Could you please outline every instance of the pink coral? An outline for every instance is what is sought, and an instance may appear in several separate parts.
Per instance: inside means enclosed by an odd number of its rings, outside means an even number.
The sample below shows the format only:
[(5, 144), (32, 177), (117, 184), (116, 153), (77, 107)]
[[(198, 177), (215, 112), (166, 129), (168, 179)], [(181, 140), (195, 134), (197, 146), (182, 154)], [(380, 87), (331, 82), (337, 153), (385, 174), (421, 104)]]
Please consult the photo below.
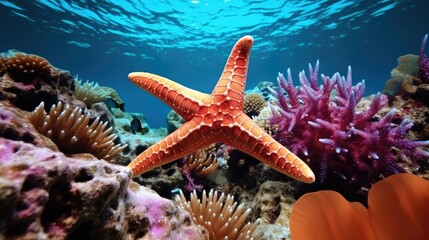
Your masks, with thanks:
[(342, 77), (339, 73), (335, 73), (331, 78), (321, 75), (322, 81), (322, 87), (318, 83), (318, 76), (319, 62), (317, 62), (314, 70), (310, 64), (309, 69), (310, 80), (307, 78), (303, 70), (299, 75), (299, 79), (302, 86), (298, 88), (293, 85), (290, 69), (288, 75), (287, 81), (281, 73), (278, 78), (279, 85), (276, 94), (278, 108), (273, 107), (273, 115), (270, 119), (270, 124), (278, 128), (273, 137), (308, 163), (312, 170), (318, 173), (318, 179), (322, 184), (326, 181), (336, 184), (345, 185), (347, 190), (353, 192), (358, 191), (363, 187), (368, 187), (382, 175), (387, 176), (391, 174), (405, 171), (397, 163), (398, 156), (415, 160), (419, 158), (429, 156), (428, 152), (419, 149), (419, 147), (429, 145), (429, 141), (413, 141), (406, 138), (412, 124), (408, 119), (403, 119), (399, 124), (395, 124), (397, 116), (394, 110), (381, 117), (376, 114), (387, 102), (387, 97), (379, 93), (375, 95), (368, 108), (362, 111), (357, 111), (357, 105), (363, 96), (365, 87), (364, 81), (353, 86), (350, 66), (346, 77)]

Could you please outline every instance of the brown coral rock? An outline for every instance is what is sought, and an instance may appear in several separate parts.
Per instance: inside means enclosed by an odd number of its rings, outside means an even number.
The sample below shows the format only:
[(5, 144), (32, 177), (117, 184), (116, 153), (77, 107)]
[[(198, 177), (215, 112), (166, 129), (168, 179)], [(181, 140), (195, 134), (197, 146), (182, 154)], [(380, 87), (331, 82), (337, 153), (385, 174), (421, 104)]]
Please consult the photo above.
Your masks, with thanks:
[(5, 63), (7, 60), (7, 59), (3, 57), (0, 57), (0, 76), (2, 76), (5, 72), (6, 74), (6, 70), (7, 68)]
[(51, 66), (49, 62), (45, 58), (32, 54), (28, 54), (18, 53), (7, 60), (6, 64), (7, 70), (8, 75), (16, 81), (21, 82), (27, 83), (31, 82), (37, 78), (49, 78), (51, 71)]

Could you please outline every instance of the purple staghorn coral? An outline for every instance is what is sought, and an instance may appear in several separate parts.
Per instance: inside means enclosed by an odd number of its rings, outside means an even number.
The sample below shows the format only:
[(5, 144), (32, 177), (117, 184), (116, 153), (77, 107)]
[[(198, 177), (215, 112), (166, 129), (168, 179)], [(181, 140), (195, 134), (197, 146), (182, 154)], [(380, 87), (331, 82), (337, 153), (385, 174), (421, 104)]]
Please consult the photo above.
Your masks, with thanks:
[(429, 81), (429, 58), (425, 55), (424, 51), (428, 36), (428, 34), (426, 34), (423, 39), (421, 46), (419, 60), (419, 78), (424, 82), (428, 83)]
[(386, 96), (379, 93), (375, 95), (368, 108), (362, 111), (357, 111), (356, 107), (363, 96), (365, 88), (364, 80), (353, 86), (350, 66), (346, 78), (337, 73), (330, 78), (321, 74), (322, 86), (319, 86), (318, 79), (319, 62), (317, 61), (314, 69), (309, 64), (309, 80), (303, 70), (299, 75), (300, 87), (295, 87), (293, 83), (290, 70), (287, 71), (287, 79), (279, 73), (277, 93), (275, 92), (278, 107), (272, 106), (273, 115), (270, 119), (270, 125), (277, 129), (273, 137), (305, 161), (317, 175), (320, 184), (326, 181), (337, 183), (341, 182), (346, 185), (349, 191), (352, 184), (358, 192), (363, 187), (368, 187), (382, 176), (386, 176), (405, 171), (397, 162), (398, 156), (410, 159), (414, 161), (422, 157), (428, 157), (429, 153), (418, 148), (429, 145), (429, 141), (414, 141), (406, 138), (412, 124), (408, 119), (404, 119), (398, 124), (394, 123), (399, 115), (393, 110), (382, 117), (375, 115), (388, 101)]

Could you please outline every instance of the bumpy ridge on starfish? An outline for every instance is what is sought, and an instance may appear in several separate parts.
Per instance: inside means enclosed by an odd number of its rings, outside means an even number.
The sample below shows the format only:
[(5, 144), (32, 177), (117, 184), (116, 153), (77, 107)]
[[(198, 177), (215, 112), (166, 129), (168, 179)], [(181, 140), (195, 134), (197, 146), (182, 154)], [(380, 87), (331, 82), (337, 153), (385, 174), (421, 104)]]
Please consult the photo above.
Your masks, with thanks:
[(129, 165), (134, 175), (139, 175), (152, 169), (178, 159), (215, 142), (223, 142), (252, 156), (276, 170), (300, 181), (310, 183), (315, 180), (315, 176), (309, 167), (300, 159), (266, 133), (243, 112), (245, 87), (250, 51), (253, 44), (253, 37), (245, 36), (238, 41), (233, 48), (218, 82), (210, 95), (190, 89), (168, 79), (153, 74), (140, 72), (130, 73), (129, 78), (138, 86), (164, 101), (187, 121), (174, 132), (150, 147), (133, 160)]

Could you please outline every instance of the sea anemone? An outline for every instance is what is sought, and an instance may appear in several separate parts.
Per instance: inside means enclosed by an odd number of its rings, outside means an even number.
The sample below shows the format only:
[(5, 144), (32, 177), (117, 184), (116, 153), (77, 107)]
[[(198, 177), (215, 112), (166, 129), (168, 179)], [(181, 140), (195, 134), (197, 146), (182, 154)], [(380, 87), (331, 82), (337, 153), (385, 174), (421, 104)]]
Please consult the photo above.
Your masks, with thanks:
[(45, 113), (43, 101), (32, 113), (29, 117), (30, 121), (40, 133), (51, 139), (63, 153), (69, 154), (80, 153), (90, 153), (100, 159), (110, 160), (127, 146), (113, 143), (118, 136), (112, 132), (112, 127), (106, 129), (107, 122), (101, 122), (98, 117), (89, 125), (91, 119), (89, 113), (83, 113), (81, 108), (71, 108), (68, 104), (63, 108), (62, 102), (51, 106), (49, 113)]
[(234, 202), (234, 198), (231, 194), (226, 196), (222, 193), (220, 197), (218, 192), (211, 189), (207, 196), (205, 189), (202, 194), (202, 200), (198, 199), (196, 192), (191, 192), (190, 201), (187, 201), (182, 191), (177, 195), (175, 199), (179, 206), (188, 211), (191, 215), (194, 222), (205, 228), (208, 232), (210, 240), (233, 239), (237, 240), (248, 239), (253, 239), (252, 234), (259, 223), (259, 219), (252, 223), (248, 222), (246, 225), (246, 219), (250, 213), (250, 209), (245, 210), (242, 204), (238, 205)]
[(104, 101), (111, 96), (111, 93), (110, 88), (105, 88), (98, 85), (98, 83), (92, 82), (87, 81), (84, 83), (80, 80), (75, 79), (75, 89), (74, 96), (78, 99), (85, 103), (88, 108), (89, 108), (95, 103)]

